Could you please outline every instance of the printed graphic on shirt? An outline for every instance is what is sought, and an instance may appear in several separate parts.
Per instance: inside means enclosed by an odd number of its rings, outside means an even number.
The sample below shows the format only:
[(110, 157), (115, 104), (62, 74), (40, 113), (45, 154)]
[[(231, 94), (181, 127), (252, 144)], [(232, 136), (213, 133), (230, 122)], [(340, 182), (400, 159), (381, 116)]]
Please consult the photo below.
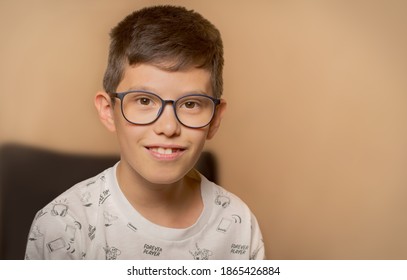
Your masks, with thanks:
[(129, 222), (127, 225), (127, 227), (134, 231), (135, 232), (137, 232), (138, 228), (137, 230), (137, 227), (136, 227), (132, 224)]
[(41, 238), (43, 238), (44, 235), (40, 231), (38, 227), (39, 226), (34, 226), (31, 230), (29, 234), (29, 236), (28, 240), (33, 241), (37, 240)]
[(246, 253), (249, 248), (249, 246), (244, 244), (238, 244), (232, 243), (231, 248), (231, 249), (230, 253), (233, 254), (242, 255), (246, 254)]
[(106, 211), (105, 210), (103, 214), (104, 216), (105, 226), (107, 227), (112, 225), (114, 221), (118, 219), (118, 217), (111, 214)]
[(219, 224), (216, 229), (219, 232), (226, 233), (228, 231), (230, 227), (233, 222), (233, 220), (228, 218), (222, 218)]
[(82, 228), (82, 226), (80, 222), (76, 221), (75, 220), (74, 224), (80, 231)]
[(163, 251), (162, 247), (156, 246), (149, 244), (144, 244), (143, 250), (143, 254), (150, 255), (152, 256), (159, 257), (162, 251)]
[(224, 193), (220, 191), (219, 190), (215, 200), (215, 204), (224, 208), (227, 208), (230, 204), (231, 201), (229, 196), (228, 196)]
[(65, 248), (67, 245), (65, 241), (62, 237), (59, 238), (54, 240), (46, 244), (46, 246), (48, 249), (50, 253), (52, 253), (58, 250)]
[(69, 241), (68, 246), (66, 249), (69, 253), (73, 254), (76, 250), (74, 247), (72, 242), (70, 242)]
[(65, 231), (67, 235), (66, 236), (70, 239), (68, 240), (73, 241), (75, 240), (75, 236), (77, 228), (74, 226), (70, 225), (66, 225)]
[(116, 260), (117, 258), (121, 253), (121, 252), (118, 248), (114, 247), (110, 247), (110, 246), (106, 244), (106, 247), (103, 247), (104, 250), (106, 255), (106, 260)]
[(104, 191), (100, 194), (99, 201), (99, 206), (103, 204), (110, 196), (111, 194), (109, 189), (105, 189), (107, 190), (102, 190)]
[(37, 220), (46, 214), (48, 213), (43, 211), (45, 210), (41, 209), (36, 215), (34, 219), (36, 221)]
[(86, 207), (90, 207), (92, 205), (91, 200), (91, 193), (88, 191), (87, 191), (82, 194), (81, 199), (82, 205)]
[(242, 220), (240, 216), (235, 214), (233, 215), (231, 215), (234, 221), (234, 223), (236, 223), (241, 224), (242, 222)]
[(198, 245), (198, 243), (196, 243), (196, 249), (193, 251), (189, 251), (192, 256), (194, 260), (209, 260), (209, 257), (212, 256), (213, 252), (207, 249), (201, 249)]
[(88, 235), (91, 240), (92, 240), (96, 237), (95, 236), (96, 227), (89, 224), (88, 231)]
[(67, 213), (69, 208), (67, 199), (56, 200), (52, 205), (53, 205), (51, 212), (51, 215), (54, 216), (58, 216), (65, 217)]
[(93, 184), (95, 184), (96, 181), (92, 180), (93, 181), (88, 181), (90, 182), (86, 183), (86, 187), (88, 187)]
[(66, 225), (65, 231), (66, 233), (66, 237), (68, 238), (68, 242), (66, 250), (71, 253), (73, 253), (75, 252), (75, 248), (74, 246), (76, 233), (77, 229), (78, 229), (77, 224), (73, 224), (75, 225)]

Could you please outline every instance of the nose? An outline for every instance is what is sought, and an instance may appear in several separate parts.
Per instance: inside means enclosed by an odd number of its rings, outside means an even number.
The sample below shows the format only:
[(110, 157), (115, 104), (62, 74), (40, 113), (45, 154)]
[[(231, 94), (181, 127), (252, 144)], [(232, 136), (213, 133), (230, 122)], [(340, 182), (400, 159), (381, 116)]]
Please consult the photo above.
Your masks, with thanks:
[(162, 134), (168, 137), (172, 137), (180, 135), (181, 129), (181, 125), (176, 117), (175, 113), (173, 109), (172, 103), (167, 103), (163, 108), (163, 110), (160, 116), (154, 124), (154, 130), (156, 134), (160, 135)]

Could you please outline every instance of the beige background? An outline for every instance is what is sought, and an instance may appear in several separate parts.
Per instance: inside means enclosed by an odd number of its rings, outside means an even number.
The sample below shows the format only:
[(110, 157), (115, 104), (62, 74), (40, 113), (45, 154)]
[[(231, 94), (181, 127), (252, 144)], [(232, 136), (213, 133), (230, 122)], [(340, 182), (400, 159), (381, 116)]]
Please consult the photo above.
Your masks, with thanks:
[(0, 0), (0, 142), (20, 142), (70, 152), (117, 153), (116, 139), (99, 124), (92, 102), (93, 94), (100, 89), (106, 60), (109, 29), (131, 11), (146, 5), (168, 3), (180, 4), (196, 10), (213, 22), (222, 31), (226, 53), (225, 80), (225, 97), (230, 104), (220, 132), (206, 147), (216, 153), (220, 162), (222, 185), (246, 201), (258, 218), (262, 228), (269, 258), (276, 259), (407, 259), (407, 32), (406, 1), (328, 1), (197, 1), (78, 0), (74, 1), (36, 0)]

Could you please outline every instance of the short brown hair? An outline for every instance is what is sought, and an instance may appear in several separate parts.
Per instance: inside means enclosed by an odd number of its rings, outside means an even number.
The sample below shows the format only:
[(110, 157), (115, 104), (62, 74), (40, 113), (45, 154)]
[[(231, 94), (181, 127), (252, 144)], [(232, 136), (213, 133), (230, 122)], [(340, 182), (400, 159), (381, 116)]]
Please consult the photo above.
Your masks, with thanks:
[(169, 71), (176, 71), (192, 67), (204, 68), (211, 72), (213, 94), (218, 98), (222, 95), (223, 87), (223, 79), (222, 75), (224, 62), (223, 55), (223, 46), (220, 33), (215, 26), (199, 14), (183, 7), (167, 6), (154, 6), (141, 9), (132, 13), (122, 20), (117, 26), (113, 28), (110, 35), (111, 39), (107, 69), (104, 76), (103, 85), (106, 92), (115, 92), (123, 76), (125, 65), (134, 65), (140, 63), (148, 63)]

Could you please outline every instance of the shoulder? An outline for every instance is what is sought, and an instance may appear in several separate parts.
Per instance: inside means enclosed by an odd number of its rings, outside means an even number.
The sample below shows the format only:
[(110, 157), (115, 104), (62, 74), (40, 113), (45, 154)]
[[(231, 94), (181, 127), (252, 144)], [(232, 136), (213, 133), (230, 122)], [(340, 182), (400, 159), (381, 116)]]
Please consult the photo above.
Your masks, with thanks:
[(108, 169), (91, 178), (85, 180), (76, 184), (61, 194), (46, 206), (45, 208), (55, 208), (55, 204), (56, 206), (62, 204), (71, 206), (66, 208), (85, 208), (93, 206), (98, 204), (99, 194), (104, 187), (106, 180), (106, 176), (108, 176), (110, 169)]
[(76, 222), (92, 219), (92, 212), (97, 211), (100, 195), (105, 187), (106, 176), (110, 176), (111, 168), (109, 168), (94, 177), (87, 179), (76, 184), (61, 194), (49, 203), (37, 213), (34, 219), (34, 222), (40, 223), (42, 222), (46, 224), (51, 220), (57, 218), (61, 220)]
[(203, 191), (206, 198), (205, 200), (207, 209), (212, 212), (212, 219), (217, 220), (226, 220), (232, 223), (240, 224), (248, 229), (252, 228), (253, 225), (257, 225), (256, 218), (246, 203), (239, 197), (225, 188), (214, 183), (210, 181), (203, 176), (201, 186), (204, 190)]
[(86, 253), (86, 245), (88, 241), (86, 238), (90, 225), (95, 223), (98, 214), (100, 195), (105, 188), (106, 177), (110, 175), (111, 169), (107, 169), (96, 176), (83, 181), (73, 186), (49, 203), (37, 213), (32, 224), (29, 234), (26, 252), (26, 257), (33, 259), (75, 259), (82, 258)]
[(215, 205), (221, 208), (225, 209), (229, 209), (238, 210), (246, 212), (250, 212), (250, 210), (246, 203), (239, 197), (225, 188), (214, 183), (210, 181), (203, 176), (202, 177), (202, 184), (201, 182), (202, 187), (210, 191), (210, 194), (212, 197)]

